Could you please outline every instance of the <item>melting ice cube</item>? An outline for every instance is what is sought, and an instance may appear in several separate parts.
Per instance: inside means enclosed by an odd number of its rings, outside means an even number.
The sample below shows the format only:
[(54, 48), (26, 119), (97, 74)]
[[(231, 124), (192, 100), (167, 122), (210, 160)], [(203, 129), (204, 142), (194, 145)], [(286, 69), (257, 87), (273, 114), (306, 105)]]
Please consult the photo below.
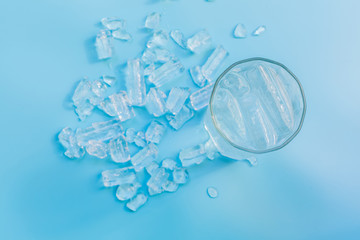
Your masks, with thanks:
[(237, 24), (234, 30), (234, 33), (233, 34), (235, 38), (246, 38), (247, 34), (247, 32), (246, 28), (244, 24), (238, 23), (240, 24)]
[(138, 194), (133, 198), (126, 204), (126, 207), (132, 211), (137, 211), (138, 208), (145, 204), (147, 200), (147, 196), (141, 193), (139, 194)]
[(123, 184), (134, 183), (134, 182), (136, 178), (135, 173), (133, 168), (126, 167), (128, 168), (122, 168), (107, 170), (102, 172), (102, 177), (103, 183), (105, 187), (110, 187)]

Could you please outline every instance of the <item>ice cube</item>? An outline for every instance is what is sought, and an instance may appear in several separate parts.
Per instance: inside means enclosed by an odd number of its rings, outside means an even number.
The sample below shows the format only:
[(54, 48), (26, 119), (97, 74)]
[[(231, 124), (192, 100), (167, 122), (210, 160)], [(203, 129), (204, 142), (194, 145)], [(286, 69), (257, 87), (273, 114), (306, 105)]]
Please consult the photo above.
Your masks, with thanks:
[(266, 31), (266, 26), (262, 25), (260, 26), (259, 26), (253, 31), (252, 35), (254, 36), (258, 36)]
[(153, 161), (154, 162), (152, 162), (146, 167), (146, 171), (147, 171), (149, 175), (153, 175), (155, 173), (156, 169), (160, 168), (159, 167), (159, 164), (158, 163)]
[(125, 121), (134, 117), (135, 115), (133, 109), (125, 91), (120, 91), (119, 93), (111, 95), (100, 103), (98, 107), (110, 116), (116, 116), (118, 117), (120, 121)]
[(173, 114), (175, 115), (178, 114), (184, 105), (187, 99), (190, 94), (190, 90), (189, 88), (185, 88), (175, 87), (171, 89), (168, 97), (166, 102), (166, 106), (169, 111)]
[(144, 76), (149, 76), (155, 69), (155, 63), (154, 65), (153, 63), (149, 65), (145, 68), (144, 69)]
[(202, 30), (200, 31), (192, 36), (193, 37), (188, 38), (186, 42), (186, 45), (189, 50), (193, 52), (197, 52), (201, 50), (211, 43), (211, 37), (207, 31), (208, 30)]
[(130, 154), (127, 142), (126, 141), (124, 136), (122, 134), (120, 137), (116, 139), (110, 140), (109, 145), (109, 150), (111, 158), (114, 162), (121, 163), (122, 163), (126, 162), (130, 160)]
[(100, 31), (97, 36), (95, 41), (95, 45), (99, 61), (100, 60), (107, 59), (112, 57), (112, 39), (111, 34), (109, 31), (105, 30), (100, 30)]
[(139, 194), (138, 194), (133, 198), (126, 204), (126, 207), (132, 211), (138, 211), (136, 210), (145, 204), (147, 200), (147, 196), (141, 193)]
[(136, 135), (136, 132), (134, 128), (130, 128), (126, 130), (126, 136), (125, 138), (128, 143), (133, 143), (135, 139)]
[(158, 194), (162, 192), (163, 192), (163, 187), (168, 180), (169, 176), (169, 173), (166, 172), (164, 168), (159, 168), (154, 171), (149, 180), (147, 183), (147, 185), (149, 189), (149, 194), (152, 195)]
[(90, 81), (86, 78), (84, 78), (84, 79), (80, 81), (75, 90), (72, 98), (73, 104), (75, 107), (75, 111), (78, 116), (80, 120), (84, 120), (85, 118), (91, 114), (94, 108), (94, 105), (90, 103), (90, 99), (94, 94), (92, 91), (92, 87)]
[(132, 36), (124, 29), (119, 29), (112, 31), (112, 36), (115, 40), (116, 39), (124, 41), (128, 41), (132, 40)]
[(163, 47), (167, 45), (169, 38), (168, 33), (162, 30), (154, 32), (152, 36), (149, 41), (148, 41), (146, 45), (148, 48), (159, 47)]
[(154, 12), (150, 14), (146, 17), (145, 24), (145, 28), (151, 29), (155, 29), (159, 27), (160, 22), (161, 18), (161, 15), (158, 13)]
[(218, 197), (218, 192), (216, 188), (212, 187), (208, 187), (207, 189), (207, 193), (210, 198), (214, 198)]
[(174, 115), (166, 115), (167, 120), (168, 120), (170, 125), (176, 130), (180, 129), (185, 123), (191, 119), (194, 115), (193, 111), (189, 108), (185, 106), (183, 106), (181, 110), (178, 114)]
[(190, 103), (193, 109), (197, 111), (205, 107), (209, 104), (210, 99), (213, 89), (214, 84), (210, 84), (206, 86), (191, 94), (190, 97)]
[(75, 136), (75, 133), (71, 128), (67, 127), (63, 129), (58, 136), (59, 141), (66, 150), (64, 154), (68, 157), (71, 158), (81, 158), (84, 154), (84, 149), (78, 145), (77, 140)]
[(244, 24), (238, 23), (240, 24), (237, 24), (234, 30), (234, 33), (233, 34), (235, 38), (246, 38), (247, 34), (247, 32), (246, 28)]
[(126, 82), (126, 86), (129, 99), (132, 105), (138, 106), (142, 106), (144, 103), (146, 95), (146, 88), (143, 73), (143, 68), (140, 59), (135, 59), (133, 60), (128, 60), (127, 64), (126, 79), (125, 77)]
[(138, 131), (134, 139), (134, 143), (139, 147), (145, 147), (146, 144), (145, 139), (145, 135), (143, 131), (139, 131), (139, 133)]
[(184, 168), (178, 168), (173, 171), (173, 181), (178, 184), (184, 184), (188, 181), (189, 177), (189, 175), (186, 169)]
[(206, 83), (206, 78), (204, 77), (200, 66), (195, 66), (191, 68), (190, 67), (189, 71), (192, 79), (195, 84), (200, 87), (204, 87)]
[(153, 83), (156, 87), (160, 87), (166, 83), (167, 83), (180, 75), (185, 69), (183, 65), (177, 60), (172, 60), (165, 63), (158, 68), (153, 71), (148, 77), (149, 82)]
[(141, 60), (146, 64), (160, 63), (164, 63), (169, 61), (174, 58), (173, 54), (168, 51), (167, 49), (156, 47), (152, 48), (146, 48), (142, 55), (142, 56)]
[(101, 22), (103, 26), (110, 30), (123, 29), (125, 29), (126, 25), (126, 21), (122, 19), (115, 17), (106, 17), (101, 19)]
[(179, 155), (179, 158), (181, 162), (183, 167), (188, 167), (193, 165), (197, 165), (201, 163), (207, 158), (206, 155), (205, 148), (203, 144), (199, 144), (199, 145), (185, 149), (182, 150)]
[(102, 76), (101, 77), (102, 81), (108, 85), (109, 86), (113, 86), (116, 81), (116, 78), (112, 76), (104, 75)]
[(107, 157), (107, 153), (108, 147), (104, 142), (94, 140), (90, 140), (86, 145), (86, 150), (88, 154), (96, 157), (102, 159), (106, 157)]
[(135, 171), (140, 171), (145, 167), (146, 167), (151, 164), (151, 163), (156, 157), (158, 152), (158, 148), (152, 143), (151, 143), (142, 149), (131, 158), (131, 162), (134, 167)]
[(159, 143), (162, 137), (166, 130), (166, 128), (163, 124), (156, 120), (153, 120), (148, 127), (145, 134), (146, 140), (148, 142)]
[(105, 187), (110, 187), (118, 185), (133, 183), (135, 182), (136, 176), (133, 168), (127, 167), (123, 168), (122, 168), (107, 170), (102, 172), (102, 177), (103, 183)]
[(130, 183), (119, 185), (116, 192), (116, 197), (121, 201), (129, 200), (129, 199), (133, 198), (136, 194), (138, 190), (141, 186), (138, 182), (134, 182), (136, 183)]
[(170, 35), (174, 42), (178, 45), (183, 48), (186, 48), (184, 35), (183, 34), (180, 30), (172, 30), (170, 33)]
[(214, 76), (214, 75), (219, 67), (226, 57), (227, 57), (228, 53), (221, 45), (220, 45), (216, 47), (216, 48), (209, 57), (205, 63), (201, 68), (202, 73), (203, 75), (210, 83), (215, 81), (216, 76)]
[(150, 89), (147, 95), (145, 105), (146, 108), (149, 113), (157, 117), (161, 116), (167, 112), (167, 110), (165, 104), (165, 100), (166, 96), (161, 90), (154, 88), (150, 88)]
[(176, 168), (177, 168), (177, 164), (174, 160), (170, 159), (164, 159), (162, 162), (162, 163), (161, 167), (169, 170), (172, 171)]
[(178, 184), (172, 181), (169, 181), (169, 180), (164, 184), (163, 189), (168, 192), (175, 192), (178, 188)]

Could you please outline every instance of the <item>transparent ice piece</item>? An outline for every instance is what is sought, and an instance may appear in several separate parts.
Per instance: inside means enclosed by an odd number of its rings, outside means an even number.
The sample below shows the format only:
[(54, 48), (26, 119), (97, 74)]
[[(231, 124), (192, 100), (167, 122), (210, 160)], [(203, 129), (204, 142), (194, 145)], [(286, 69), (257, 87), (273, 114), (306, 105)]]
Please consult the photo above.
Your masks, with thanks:
[(186, 169), (184, 168), (178, 168), (174, 170), (172, 174), (173, 174), (173, 181), (178, 184), (184, 184), (188, 181), (189, 177), (189, 175)]
[(180, 112), (176, 115), (166, 115), (167, 120), (168, 120), (170, 125), (176, 130), (180, 129), (182, 126), (194, 116), (193, 110), (185, 106), (183, 106)]
[(139, 106), (143, 105), (145, 100), (146, 94), (146, 88), (143, 73), (143, 68), (140, 59), (136, 59), (132, 60), (128, 60), (127, 64), (126, 77), (126, 85), (128, 96), (129, 99), (132, 105)]
[(158, 194), (162, 192), (163, 192), (163, 187), (167, 182), (169, 177), (169, 173), (166, 172), (164, 168), (159, 168), (154, 171), (149, 180), (147, 183), (147, 185), (149, 189), (149, 194), (152, 195)]
[(249, 162), (251, 166), (256, 166), (258, 163), (257, 158), (253, 156), (251, 156), (245, 159)]
[(237, 24), (234, 30), (234, 33), (233, 34), (235, 38), (246, 38), (247, 34), (247, 32), (246, 28), (244, 24), (238, 23), (240, 24)]
[(159, 168), (159, 164), (158, 163), (153, 161), (154, 162), (152, 162), (146, 167), (146, 171), (147, 171), (149, 175), (153, 175), (158, 168)]
[(210, 198), (214, 198), (218, 197), (218, 192), (216, 188), (212, 187), (208, 187), (207, 189), (207, 193)]
[(153, 63), (149, 65), (145, 68), (144, 69), (144, 76), (149, 76), (155, 69), (155, 63), (154, 65)]
[(206, 86), (191, 94), (190, 97), (190, 103), (193, 109), (197, 111), (207, 106), (208, 106), (213, 88), (214, 84), (210, 84)]
[(158, 47), (163, 47), (167, 45), (169, 38), (168, 33), (162, 30), (154, 32), (152, 36), (149, 41), (148, 41), (146, 46), (149, 48)]
[(128, 98), (125, 91), (120, 91), (119, 93), (111, 95), (100, 103), (98, 107), (110, 116), (116, 116), (118, 117), (120, 121), (125, 121), (134, 117), (135, 115), (134, 111)]
[(266, 26), (264, 25), (262, 25), (258, 27), (253, 31), (252, 35), (254, 36), (258, 36), (266, 31)]
[(213, 75), (217, 72), (216, 71), (224, 60), (228, 54), (228, 52), (220, 45), (216, 47), (216, 48), (209, 57), (205, 63), (201, 68), (202, 73), (205, 78), (210, 82), (214, 82), (216, 76)]
[(102, 76), (101, 77), (102, 81), (108, 85), (109, 86), (113, 86), (116, 81), (116, 78), (112, 76), (104, 75)]
[(111, 158), (114, 162), (121, 163), (122, 163), (126, 162), (130, 160), (130, 154), (127, 142), (126, 141), (124, 136), (122, 134), (120, 137), (116, 139), (110, 140), (109, 145), (109, 151)]
[(145, 147), (146, 144), (145, 139), (145, 135), (143, 131), (139, 131), (139, 133), (138, 131), (134, 139), (134, 143), (139, 147)]
[(152, 29), (157, 29), (159, 26), (161, 18), (161, 14), (154, 12), (150, 14), (146, 17), (145, 24), (145, 28)]
[(179, 155), (179, 158), (181, 162), (183, 167), (188, 167), (193, 165), (197, 165), (203, 162), (207, 158), (212, 160), (213, 159), (218, 155), (218, 151), (212, 140), (213, 139), (208, 138), (207, 142), (185, 149), (182, 150)]
[(127, 167), (123, 168), (122, 168), (107, 170), (102, 172), (102, 177), (103, 183), (105, 187), (110, 187), (123, 184), (134, 183), (136, 179), (136, 176), (133, 168)]
[(116, 39), (124, 41), (129, 41), (133, 38), (132, 37), (125, 29), (119, 29), (112, 31), (112, 36), (115, 40)]
[(110, 30), (123, 29), (125, 29), (126, 25), (126, 21), (122, 19), (115, 17), (106, 17), (101, 19), (101, 22), (103, 26)]
[(170, 35), (174, 42), (178, 45), (183, 48), (186, 48), (184, 35), (183, 34), (180, 30), (172, 30), (170, 33)]
[(200, 87), (204, 87), (206, 83), (206, 78), (204, 77), (200, 66), (195, 66), (191, 68), (190, 67), (189, 71), (192, 79), (195, 84)]
[(187, 39), (186, 44), (188, 49), (193, 52), (197, 52), (205, 47), (210, 44), (211, 40), (211, 36), (209, 34), (206, 30), (202, 30), (195, 34), (191, 37)]
[(178, 114), (184, 105), (187, 99), (190, 94), (190, 89), (188, 88), (184, 88), (176, 87), (171, 89), (168, 97), (166, 102), (166, 106), (169, 111), (173, 114), (175, 115)]
[(84, 149), (78, 145), (77, 140), (75, 136), (75, 133), (71, 128), (67, 127), (63, 129), (58, 136), (59, 141), (66, 150), (64, 154), (68, 157), (71, 158), (81, 158), (84, 154)]
[(141, 186), (138, 182), (133, 182), (135, 183), (130, 183), (119, 185), (116, 192), (116, 197), (121, 201), (129, 200), (129, 199), (133, 198), (136, 194), (138, 190)]
[(97, 36), (95, 41), (95, 45), (99, 61), (100, 60), (107, 59), (112, 57), (112, 39), (111, 34), (109, 31), (105, 30), (100, 30), (100, 31)]
[(179, 185), (176, 183), (172, 181), (169, 181), (169, 180), (164, 184), (163, 189), (168, 192), (173, 192), (177, 191)]
[(166, 106), (165, 105), (165, 101), (166, 95), (160, 90), (156, 88), (151, 88), (148, 93), (147, 96), (145, 106), (148, 112), (153, 115), (157, 117), (161, 116), (167, 112)]
[(126, 204), (126, 207), (132, 211), (138, 211), (136, 210), (145, 204), (147, 200), (147, 196), (141, 193), (139, 194), (138, 194), (133, 198)]
[(147, 142), (157, 143), (158, 144), (166, 130), (166, 128), (163, 124), (156, 120), (153, 120), (148, 127), (146, 131), (145, 136)]
[(106, 157), (107, 157), (107, 153), (108, 147), (104, 142), (94, 140), (90, 140), (86, 145), (86, 150), (88, 154), (96, 157), (102, 159)]
[(148, 77), (149, 82), (153, 83), (156, 87), (161, 87), (161, 86), (177, 77), (185, 70), (184, 66), (177, 60), (172, 60), (170, 61), (165, 63), (161, 66), (153, 71)]
[(84, 120), (85, 118), (91, 114), (94, 108), (93, 104), (90, 103), (90, 98), (92, 98), (94, 94), (92, 91), (92, 87), (90, 81), (86, 78), (84, 78), (84, 79), (80, 81), (75, 90), (72, 98), (74, 106), (75, 106), (75, 111), (78, 116), (80, 120)]
[(126, 136), (125, 138), (128, 143), (133, 143), (135, 139), (136, 135), (136, 132), (134, 128), (130, 128), (126, 130)]
[(167, 49), (156, 47), (152, 48), (146, 48), (142, 55), (142, 56), (141, 60), (146, 64), (160, 63), (164, 63), (169, 61), (174, 58), (173, 54), (169, 51)]
[(131, 162), (134, 167), (135, 171), (140, 171), (145, 167), (146, 167), (151, 164), (151, 163), (156, 157), (158, 152), (158, 148), (153, 144), (151, 143), (142, 149), (132, 157), (131, 158)]
[(164, 159), (162, 162), (162, 163), (161, 167), (169, 170), (172, 171), (176, 168), (177, 168), (177, 164), (174, 160), (170, 159)]

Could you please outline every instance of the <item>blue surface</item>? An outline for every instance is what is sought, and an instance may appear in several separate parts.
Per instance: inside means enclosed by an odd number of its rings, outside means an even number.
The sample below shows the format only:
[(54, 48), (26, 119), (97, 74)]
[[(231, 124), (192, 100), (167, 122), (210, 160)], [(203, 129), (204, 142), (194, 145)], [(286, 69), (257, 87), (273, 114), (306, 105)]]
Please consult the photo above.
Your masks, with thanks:
[[(122, 1), (118, 0), (88, 1), (83, 0), (43, 1), (12, 1), (0, 1), (0, 72), (1, 76), (0, 99), (1, 112), (0, 131), (1, 164), (0, 169), (0, 239), (242, 239), (360, 239), (360, 164), (358, 152), (360, 131), (359, 56), (360, 52), (359, 1), (267, 1), (217, 0), (211, 4), (202, 0), (183, 0), (164, 2), (145, 0)], [(135, 38), (133, 43), (118, 44), (116, 61), (121, 62), (136, 55), (144, 45), (147, 34), (139, 30), (146, 14), (153, 11), (161, 11), (165, 28), (180, 28), (187, 36), (204, 27), (208, 29), (216, 43), (221, 43), (231, 52), (226, 64), (249, 57), (260, 56), (276, 60), (288, 66), (303, 83), (308, 103), (308, 110), (303, 129), (293, 142), (280, 151), (260, 157), (258, 167), (252, 168), (245, 163), (220, 159), (190, 169), (191, 181), (175, 193), (153, 197), (137, 214), (124, 210), (124, 205), (116, 200), (113, 189), (104, 189), (99, 182), (99, 174), (103, 169), (115, 167), (112, 163), (91, 158), (74, 161), (65, 159), (54, 135), (67, 125), (75, 127), (82, 125), (77, 120), (69, 102), (70, 95), (77, 81), (84, 75), (94, 78), (110, 71), (106, 64), (96, 62), (90, 47), (98, 28), (97, 23), (103, 16), (120, 16), (128, 20), (128, 28)], [(178, 148), (188, 146), (197, 141), (196, 134), (200, 120), (199, 116), (176, 135), (169, 133), (160, 148), (164, 155), (175, 156)], [(260, 24), (267, 24), (268, 30), (262, 37), (239, 40), (231, 38), (232, 30), (238, 22), (244, 23), (250, 31)], [(206, 193), (207, 186), (215, 186), (219, 191), (219, 197), (211, 200)], [(204, 56), (185, 57), (186, 67), (199, 63)], [(103, 119), (101, 115), (95, 114), (83, 124)]]

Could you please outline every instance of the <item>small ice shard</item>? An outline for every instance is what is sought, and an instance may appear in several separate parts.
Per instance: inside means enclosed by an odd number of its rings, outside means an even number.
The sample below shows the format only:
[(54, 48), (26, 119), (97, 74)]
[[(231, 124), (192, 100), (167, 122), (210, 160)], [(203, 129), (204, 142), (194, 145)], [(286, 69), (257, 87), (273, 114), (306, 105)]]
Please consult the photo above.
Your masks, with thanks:
[(78, 116), (80, 120), (84, 120), (85, 118), (91, 114), (94, 108), (93, 104), (91, 104), (89, 98), (91, 98), (92, 95), (93, 97), (93, 93), (91, 89), (92, 88), (90, 82), (87, 78), (84, 78), (84, 79), (80, 81), (75, 90), (72, 99), (73, 103), (75, 107), (75, 111)]
[(149, 65), (145, 68), (144, 69), (144, 76), (149, 76), (155, 69), (155, 64), (151, 64)]
[(188, 38), (186, 42), (186, 45), (189, 50), (193, 52), (197, 52), (205, 47), (210, 44), (211, 40), (211, 36), (209, 34), (206, 30), (202, 30), (200, 31), (192, 36), (193, 37)]
[(132, 37), (125, 29), (119, 29), (112, 31), (112, 36), (115, 40), (116, 39), (124, 41), (129, 41), (133, 38)]
[(103, 26), (110, 30), (123, 29), (125, 29), (126, 25), (126, 21), (122, 19), (115, 17), (106, 17), (101, 19), (101, 22)]
[(159, 47), (163, 47), (167, 45), (169, 38), (168, 33), (162, 30), (159, 31), (155, 32), (154, 32), (152, 36), (149, 41), (148, 41), (146, 45), (148, 48)]
[(171, 89), (168, 97), (166, 102), (166, 106), (169, 111), (173, 114), (175, 115), (178, 114), (184, 105), (187, 99), (190, 94), (190, 89), (188, 88), (183, 88), (175, 87)]
[(166, 96), (161, 90), (155, 88), (151, 88), (148, 93), (146, 99), (145, 106), (148, 112), (156, 117), (158, 117), (164, 115), (167, 111), (165, 104), (165, 100)]
[(145, 135), (143, 131), (139, 131), (139, 133), (138, 131), (134, 139), (134, 143), (139, 147), (145, 147), (146, 144), (145, 139)]
[(148, 77), (149, 82), (153, 83), (156, 87), (160, 87), (166, 83), (167, 83), (180, 75), (185, 69), (183, 65), (177, 60), (172, 60), (165, 63), (158, 68), (153, 71)]
[(183, 34), (180, 30), (172, 30), (170, 33), (170, 35), (174, 42), (178, 45), (183, 48), (186, 48), (184, 35)]
[(173, 54), (169, 51), (167, 49), (156, 47), (152, 48), (146, 48), (142, 55), (141, 60), (146, 64), (160, 63), (164, 63), (169, 61), (174, 58)]
[(81, 158), (84, 154), (84, 149), (77, 144), (77, 140), (75, 136), (75, 133), (71, 128), (67, 127), (63, 129), (58, 136), (59, 141), (66, 150), (64, 154), (68, 157), (71, 158)]
[(161, 18), (161, 14), (154, 12), (150, 14), (146, 17), (146, 18), (144, 26), (146, 27), (144, 28), (151, 29), (157, 29), (159, 26)]
[(168, 120), (170, 125), (176, 130), (180, 129), (185, 123), (191, 119), (194, 115), (193, 111), (189, 108), (185, 106), (183, 106), (180, 112), (176, 115), (166, 115), (167, 120)]
[(132, 157), (131, 158), (131, 162), (134, 167), (136, 172), (140, 171), (145, 167), (146, 167), (151, 164), (151, 162), (155, 159), (156, 155), (157, 157), (158, 149), (154, 144), (151, 143), (142, 149)]
[(252, 156), (245, 159), (250, 163), (251, 166), (256, 166), (258, 163), (257, 159), (255, 158), (257, 157)]
[(105, 30), (100, 30), (100, 31), (97, 36), (95, 41), (95, 45), (99, 61), (100, 60), (107, 59), (112, 57), (112, 39), (111, 34), (109, 31)]
[(158, 194), (164, 191), (163, 187), (167, 182), (169, 177), (169, 173), (166, 172), (164, 168), (157, 168), (153, 173), (147, 183), (149, 194), (152, 195)]
[(173, 181), (178, 184), (184, 184), (188, 181), (189, 175), (186, 169), (184, 168), (178, 168), (173, 171)]
[(147, 200), (147, 196), (141, 193), (139, 194), (138, 194), (133, 198), (126, 204), (126, 207), (132, 211), (138, 211), (136, 210), (145, 204)]
[(133, 143), (135, 139), (136, 135), (136, 132), (134, 128), (130, 128), (126, 130), (125, 138), (128, 143)]
[(262, 25), (258, 27), (253, 31), (252, 35), (254, 36), (258, 36), (266, 31), (266, 26)]
[(106, 157), (107, 157), (107, 151), (108, 149), (107, 144), (106, 144), (103, 142), (94, 140), (90, 140), (87, 144), (86, 146), (86, 150), (88, 154), (96, 157), (102, 159)]
[(174, 160), (170, 159), (164, 159), (162, 162), (162, 163), (161, 167), (172, 171), (176, 168), (177, 168), (177, 164)]
[(213, 89), (214, 84), (210, 84), (206, 86), (191, 94), (190, 97), (190, 103), (193, 109), (197, 111), (205, 107), (209, 104), (210, 99)]
[(214, 73), (215, 75), (216, 71), (219, 67), (225, 58), (227, 57), (228, 53), (221, 45), (220, 45), (216, 47), (216, 48), (211, 54), (205, 63), (201, 68), (202, 73), (204, 77), (208, 80), (209, 83), (214, 82), (215, 78)]
[(100, 103), (98, 107), (110, 116), (116, 116), (118, 117), (120, 121), (125, 121), (134, 117), (135, 115), (133, 109), (125, 91), (120, 91), (119, 93), (111, 95)]
[(109, 145), (109, 150), (111, 158), (114, 162), (118, 163), (122, 163), (126, 162), (130, 160), (130, 154), (127, 142), (126, 143), (125, 137), (121, 135), (119, 138), (110, 140)]
[(207, 158), (205, 153), (205, 148), (203, 144), (199, 144), (199, 145), (189, 148), (182, 150), (179, 155), (179, 160), (180, 158), (183, 167), (188, 167), (196, 164), (196, 165), (200, 164)]
[(132, 198), (136, 195), (137, 191), (141, 186), (138, 182), (134, 182), (136, 183), (130, 183), (119, 185), (116, 192), (116, 197), (121, 201), (123, 201), (128, 200)]
[(152, 162), (146, 167), (146, 171), (147, 171), (149, 175), (153, 175), (155, 172), (155, 170), (159, 168), (159, 164), (158, 163), (153, 161), (154, 162)]
[(158, 144), (166, 130), (166, 128), (163, 124), (156, 120), (153, 120), (148, 127), (146, 131), (145, 136), (147, 142), (157, 143)]
[(81, 102), (80, 102), (76, 105), (75, 106), (75, 111), (81, 121), (82, 121), (88, 116), (91, 114), (94, 108), (94, 105), (93, 105), (89, 102), (86, 100)]
[(123, 168), (122, 168), (107, 170), (102, 172), (102, 177), (103, 183), (105, 187), (110, 187), (125, 184), (134, 183), (136, 179), (136, 176), (133, 168), (127, 167)]
[(90, 81), (89, 83), (92, 94), (89, 94), (88, 99), (90, 103), (94, 105), (98, 105), (103, 99), (104, 98), (107, 87), (106, 83), (101, 80), (102, 79), (96, 79), (98, 80)]
[(178, 188), (178, 184), (172, 181), (169, 181), (169, 180), (164, 184), (163, 189), (168, 192), (175, 192)]
[(210, 198), (217, 198), (218, 196), (218, 192), (216, 188), (212, 187), (208, 187), (207, 189), (207, 193)]
[(234, 30), (233, 36), (236, 38), (246, 38), (247, 34), (247, 32), (246, 28), (244, 24), (238, 23), (240, 24), (237, 24)]
[(200, 87), (204, 87), (206, 83), (206, 78), (203, 76), (202, 71), (200, 66), (195, 66), (191, 68), (190, 67), (189, 71), (192, 79), (195, 84)]
[(140, 59), (135, 59), (133, 60), (128, 60), (127, 62), (126, 79), (125, 77), (126, 83), (126, 87), (129, 99), (132, 105), (138, 106), (142, 106), (144, 103), (146, 95), (146, 88), (143, 73), (143, 68)]
[(116, 78), (112, 76), (104, 75), (102, 76), (101, 77), (102, 81), (108, 85), (109, 86), (113, 86), (116, 81)]

